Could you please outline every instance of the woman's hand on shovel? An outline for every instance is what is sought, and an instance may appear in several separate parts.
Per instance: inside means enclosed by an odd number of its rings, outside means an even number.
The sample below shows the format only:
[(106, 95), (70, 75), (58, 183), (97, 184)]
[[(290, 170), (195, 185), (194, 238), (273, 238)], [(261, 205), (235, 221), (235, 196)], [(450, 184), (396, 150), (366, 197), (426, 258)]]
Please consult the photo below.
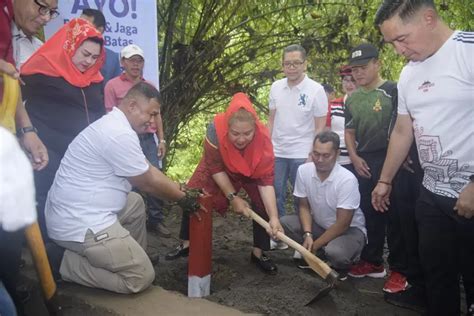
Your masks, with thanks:
[(280, 232), (284, 234), (284, 231), (279, 220), (277, 216), (276, 217), (272, 217), (269, 221), (270, 229), (267, 230), (267, 233), (274, 239), (278, 239), (277, 235), (279, 231)]
[(248, 210), (250, 207), (246, 200), (245, 200), (239, 196), (235, 196), (231, 202), (230, 203), (231, 206), (234, 211), (235, 212), (239, 214), (243, 215), (247, 217), (249, 216), (248, 211)]

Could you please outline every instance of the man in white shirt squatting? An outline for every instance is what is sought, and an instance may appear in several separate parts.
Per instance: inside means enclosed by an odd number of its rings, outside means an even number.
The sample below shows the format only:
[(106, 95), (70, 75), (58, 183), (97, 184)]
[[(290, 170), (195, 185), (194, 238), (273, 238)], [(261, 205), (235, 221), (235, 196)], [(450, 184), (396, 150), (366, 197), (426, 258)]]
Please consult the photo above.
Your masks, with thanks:
[(359, 257), (366, 242), (365, 218), (359, 206), (360, 202), (360, 196), (357, 179), (351, 172), (338, 164), (337, 159), (340, 152), (340, 140), (338, 135), (331, 131), (324, 131), (315, 136), (311, 153), (313, 162), (309, 162), (300, 166), (297, 173), (294, 195), (299, 198), (299, 215), (288, 215), (281, 218), (281, 223), (285, 231), (290, 238), (302, 243), (304, 247), (313, 252), (324, 250), (325, 255), (332, 267), (339, 272), (341, 278), (345, 279), (348, 269)]
[(140, 195), (131, 191), (132, 186), (158, 197), (182, 203), (190, 203), (193, 208), (197, 208), (196, 199), (186, 192), (181, 191), (179, 185), (173, 182), (147, 161), (140, 147), (138, 134), (144, 134), (159, 112), (161, 102), (159, 93), (152, 85), (141, 82), (131, 88), (119, 105), (106, 115), (82, 131), (69, 146), (60, 166), (48, 195), (45, 211), (48, 234), (53, 241), (66, 249), (58, 272), (64, 280), (120, 293), (135, 293), (146, 289), (154, 279), (155, 273), (151, 262), (144, 250), (147, 246), (145, 205)]

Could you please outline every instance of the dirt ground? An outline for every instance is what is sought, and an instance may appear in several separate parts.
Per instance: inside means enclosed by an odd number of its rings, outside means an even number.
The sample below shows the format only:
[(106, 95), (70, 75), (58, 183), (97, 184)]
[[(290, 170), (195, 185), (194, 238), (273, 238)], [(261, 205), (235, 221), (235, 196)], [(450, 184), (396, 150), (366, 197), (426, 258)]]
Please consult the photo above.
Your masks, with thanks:
[[(217, 214), (213, 215), (213, 256), (211, 294), (207, 299), (213, 302), (234, 308), (245, 313), (269, 315), (397, 315), (418, 315), (414, 312), (393, 306), (384, 302), (382, 293), (383, 279), (355, 279), (349, 278), (343, 282), (327, 296), (311, 306), (305, 306), (326, 283), (313, 271), (298, 269), (292, 261), (292, 249), (267, 252), (278, 266), (278, 274), (273, 276), (262, 273), (250, 260), (252, 240), (252, 227), (251, 220), (229, 212), (225, 218)], [(172, 232), (172, 238), (161, 238), (154, 234), (149, 234), (149, 243), (159, 249), (160, 261), (156, 267), (156, 277), (154, 284), (168, 290), (187, 294), (187, 258), (182, 258), (172, 261), (166, 261), (163, 256), (177, 245), (181, 216), (180, 212), (175, 210), (165, 210), (165, 224)], [(74, 296), (61, 295), (60, 299), (63, 309), (60, 316), (107, 316), (119, 315), (116, 310), (110, 311), (84, 302)], [(46, 316), (47, 312), (42, 302), (40, 292), (33, 276), (26, 283), (32, 286), (32, 296), (25, 307), (26, 315)], [(68, 288), (68, 284), (61, 283), (57, 286)], [(120, 294), (116, 300), (121, 300)]]
[[(312, 271), (298, 269), (292, 261), (293, 249), (272, 251), (268, 253), (278, 266), (278, 274), (274, 276), (266, 275), (250, 262), (250, 255), (252, 243), (252, 225), (250, 219), (229, 212), (225, 218), (217, 214), (213, 215), (213, 259), (211, 289), (211, 295), (206, 299), (225, 305), (230, 306), (244, 312), (271, 315), (416, 315), (416, 313), (387, 304), (383, 299), (382, 288), (384, 280), (379, 280), (367, 278), (357, 280), (350, 277), (331, 292), (329, 296), (310, 306), (305, 306), (326, 283)], [(176, 210), (166, 211), (166, 224), (173, 234), (173, 238), (161, 238), (154, 235), (150, 235), (150, 243), (159, 248), (161, 257), (156, 269), (156, 277), (155, 284), (169, 290), (187, 293), (187, 258), (182, 258), (172, 261), (164, 261), (164, 254), (177, 245), (181, 216)]]

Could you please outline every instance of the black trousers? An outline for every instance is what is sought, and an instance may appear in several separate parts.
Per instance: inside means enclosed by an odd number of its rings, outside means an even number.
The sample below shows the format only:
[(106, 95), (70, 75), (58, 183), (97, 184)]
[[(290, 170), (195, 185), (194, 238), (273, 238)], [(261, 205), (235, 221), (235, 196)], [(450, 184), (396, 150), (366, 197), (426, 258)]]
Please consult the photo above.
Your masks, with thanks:
[[(398, 216), (391, 216), (391, 225), (388, 225), (388, 235), (393, 236), (398, 233), (400, 233), (401, 238), (389, 238), (389, 242), (398, 242), (398, 245), (389, 245), (389, 249), (403, 249), (396, 256), (396, 262), (389, 262), (391, 269), (401, 273), (407, 277), (409, 283), (414, 286), (421, 288), (425, 287), (418, 251), (418, 230), (415, 213), (416, 204), (419, 197), (422, 184), (423, 173), (417, 157), (416, 148), (415, 150), (411, 156), (414, 164), (410, 167), (414, 170), (414, 174), (402, 168), (401, 168), (393, 182), (393, 187), (391, 204), (396, 211), (394, 215)], [(390, 257), (390, 261), (393, 261), (393, 257)], [(399, 228), (399, 232), (395, 231)]]
[(367, 233), (367, 243), (362, 252), (361, 259), (370, 263), (378, 265), (383, 264), (383, 258), (382, 258), (385, 239), (387, 220), (387, 213), (382, 213), (375, 210), (372, 205), (371, 198), (372, 192), (376, 185), (379, 178), (385, 157), (385, 152), (371, 153), (358, 153), (366, 162), (370, 169), (371, 177), (369, 179), (359, 176), (357, 176), (359, 183), (359, 189), (361, 197), (360, 205), (365, 217)]
[(45, 205), (48, 193), (53, 183), (56, 173), (59, 168), (60, 164), (63, 154), (60, 154), (52, 150), (48, 150), (49, 161), (47, 166), (43, 170), (39, 171), (34, 171), (34, 177), (36, 197), (37, 207), (38, 222), (42, 235), (42, 237), (45, 243), (50, 241), (47, 232), (45, 216)]
[(468, 220), (457, 215), (453, 209), (456, 199), (435, 195), (423, 187), (416, 208), (416, 216), (419, 232), (419, 248), (420, 258), (425, 280), (428, 304), (428, 315), (460, 315), (460, 289), (459, 282), (461, 276), (465, 288), (467, 305), (474, 304), (474, 219)]
[[(388, 212), (378, 212), (373, 208), (371, 200), (371, 195), (380, 177), (381, 172), (386, 155), (385, 151), (370, 153), (359, 153), (369, 166), (371, 175), (369, 179), (357, 176), (359, 183), (359, 189), (361, 196), (361, 201), (360, 206), (365, 216), (368, 241), (361, 254), (361, 259), (370, 263), (377, 265), (383, 264), (383, 251), (386, 234), (388, 239), (389, 253), (388, 261), (391, 266), (405, 266), (404, 249), (397, 209), (392, 206)], [(391, 228), (387, 230), (387, 224)]]

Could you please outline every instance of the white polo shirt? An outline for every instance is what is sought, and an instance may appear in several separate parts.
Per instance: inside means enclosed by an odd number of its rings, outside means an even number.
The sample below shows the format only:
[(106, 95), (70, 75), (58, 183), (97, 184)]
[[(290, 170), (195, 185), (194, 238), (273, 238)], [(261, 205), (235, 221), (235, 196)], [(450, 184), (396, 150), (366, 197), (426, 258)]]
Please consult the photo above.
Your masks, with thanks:
[(355, 210), (350, 227), (355, 227), (359, 229), (366, 235), (365, 218), (359, 206), (360, 202), (360, 196), (357, 179), (352, 173), (343, 167), (336, 163), (328, 178), (322, 182), (319, 178), (316, 172), (316, 168), (313, 162), (309, 162), (300, 166), (297, 173), (294, 194), (297, 197), (308, 199), (312, 215), (314, 222), (325, 229), (328, 228), (336, 222), (336, 212), (337, 208)]
[(474, 32), (466, 32), (456, 31), (452, 35), (437, 52), (422, 62), (410, 62), (403, 68), (398, 85), (398, 92), (399, 98), (398, 113), (404, 115), (410, 115), (413, 120), (414, 133), (421, 165), (424, 171), (423, 186), (434, 194), (452, 198), (458, 198), (459, 194), (470, 181), (469, 177), (474, 173)]
[(16, 24), (12, 21), (12, 34), (13, 54), (17, 69), (20, 69), (23, 64), (42, 46), (43, 42), (36, 37), (32, 36), (31, 39), (26, 36), (22, 30), (18, 28)]
[(58, 170), (53, 184), (49, 192), (45, 210), (47, 228), (49, 237), (57, 240), (83, 242), (88, 229), (95, 233), (108, 227), (117, 221), (117, 214), (125, 207), (128, 194), (132, 187), (127, 178), (140, 175), (146, 172), (149, 166), (139, 144), (138, 136), (131, 126), (123, 112), (115, 106), (112, 111), (83, 130), (70, 144)]
[(310, 151), (315, 134), (315, 117), (323, 117), (327, 116), (328, 104), (327, 98), (323, 86), (312, 80), (305, 75), (303, 81), (290, 89), (286, 78), (274, 82), (271, 87), (269, 99), (269, 106), (270, 110), (275, 110), (275, 116), (272, 133), (272, 140), (275, 156), (283, 158), (307, 158)]
[(11, 232), (16, 231), (35, 222), (37, 216), (36, 211), (35, 190), (33, 176), (33, 170), (30, 162), (21, 148), (15, 136), (6, 129), (0, 126), (0, 207), (0, 228), (6, 231)]

